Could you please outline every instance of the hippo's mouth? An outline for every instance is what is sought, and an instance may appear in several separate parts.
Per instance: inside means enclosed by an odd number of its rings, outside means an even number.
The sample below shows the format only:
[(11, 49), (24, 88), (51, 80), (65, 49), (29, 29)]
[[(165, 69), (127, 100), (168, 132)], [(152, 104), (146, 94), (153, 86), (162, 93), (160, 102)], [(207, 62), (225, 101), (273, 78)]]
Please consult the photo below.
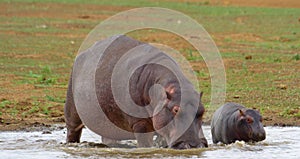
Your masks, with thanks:
[(177, 149), (186, 149), (197, 148), (201, 148), (208, 147), (206, 140), (204, 140), (206, 141), (202, 143), (202, 142), (200, 143), (190, 142), (182, 141), (176, 142), (170, 146), (172, 147), (170, 148)]
[(265, 138), (266, 138), (264, 134), (259, 134), (255, 136), (251, 139), (256, 142), (265, 140)]
[(179, 141), (181, 142), (177, 142), (171, 145), (171, 148), (176, 149), (190, 149), (191, 148), (190, 144), (185, 143), (184, 141)]

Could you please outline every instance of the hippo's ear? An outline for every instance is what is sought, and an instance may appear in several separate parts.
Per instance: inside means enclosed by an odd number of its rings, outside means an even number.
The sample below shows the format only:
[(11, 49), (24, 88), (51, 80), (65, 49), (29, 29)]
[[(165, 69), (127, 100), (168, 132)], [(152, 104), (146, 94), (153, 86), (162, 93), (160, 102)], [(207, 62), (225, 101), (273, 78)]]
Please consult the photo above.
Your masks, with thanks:
[(245, 114), (240, 108), (239, 110), (240, 116), (245, 116)]
[(200, 95), (200, 99), (202, 99), (203, 93), (201, 90)]

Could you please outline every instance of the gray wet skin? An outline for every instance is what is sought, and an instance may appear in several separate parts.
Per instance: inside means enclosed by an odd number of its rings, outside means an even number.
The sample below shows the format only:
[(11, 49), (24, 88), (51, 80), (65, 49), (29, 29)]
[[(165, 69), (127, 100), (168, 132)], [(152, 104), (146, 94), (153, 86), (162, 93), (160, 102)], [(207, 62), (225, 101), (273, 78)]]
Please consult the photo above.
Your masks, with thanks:
[(248, 142), (250, 141), (255, 142), (264, 140), (266, 137), (265, 131), (262, 122), (262, 117), (258, 111), (251, 109), (249, 109), (239, 104), (235, 103), (227, 103), (218, 109), (217, 109), (213, 116), (211, 124), (211, 130), (213, 143), (223, 142), (221, 143), (229, 144), (234, 142), (238, 140)]
[[(202, 117), (204, 112), (204, 108), (201, 102), (202, 93), (195, 91), (194, 86), (185, 78), (176, 62), (164, 53), (156, 51), (154, 47), (140, 42), (122, 35), (114, 38), (113, 42), (108, 44), (101, 58), (97, 64), (95, 75), (95, 84), (96, 100), (88, 92), (94, 88), (85, 87), (84, 82), (78, 82), (74, 84), (72, 82), (81, 77), (77, 72), (73, 70), (69, 83), (67, 94), (67, 98), (64, 110), (67, 128), (67, 142), (80, 142), (80, 138), (83, 124), (101, 136), (104, 143), (111, 143), (117, 140), (133, 139), (137, 139), (138, 147), (149, 147), (153, 146), (153, 135), (156, 133), (162, 136), (166, 141), (169, 148), (183, 149), (203, 147), (207, 147), (207, 142), (202, 130)], [(111, 80), (114, 67), (120, 58), (129, 50), (138, 46), (145, 47), (145, 50), (154, 50), (156, 53), (154, 57), (157, 62), (160, 59), (168, 60), (175, 64), (176, 75), (167, 68), (159, 64), (149, 63), (142, 65), (134, 71), (129, 80), (129, 90), (131, 99), (141, 107), (148, 105), (147, 110), (149, 117), (145, 118), (134, 117), (122, 111), (117, 104), (112, 93), (112, 85)], [(76, 59), (73, 67), (83, 66), (79, 69), (91, 69), (89, 68), (84, 68), (85, 64), (91, 63), (88, 58), (91, 53), (87, 51), (79, 55)], [(133, 59), (130, 58), (120, 66), (125, 68), (130, 67), (130, 64), (139, 62), (146, 59), (138, 56)], [(96, 103), (99, 104), (104, 114), (98, 113), (96, 106), (90, 106)], [(97, 43), (94, 47), (101, 46), (113, 38), (111, 38)], [(181, 99), (182, 89), (187, 94), (185, 98)], [(154, 85), (158, 85), (162, 88), (149, 90)], [(108, 125), (106, 120), (109, 120), (114, 126)], [(71, 80), (74, 75), (76, 79)], [(178, 78), (181, 82), (180, 86)], [(156, 110), (158, 111), (153, 115)]]

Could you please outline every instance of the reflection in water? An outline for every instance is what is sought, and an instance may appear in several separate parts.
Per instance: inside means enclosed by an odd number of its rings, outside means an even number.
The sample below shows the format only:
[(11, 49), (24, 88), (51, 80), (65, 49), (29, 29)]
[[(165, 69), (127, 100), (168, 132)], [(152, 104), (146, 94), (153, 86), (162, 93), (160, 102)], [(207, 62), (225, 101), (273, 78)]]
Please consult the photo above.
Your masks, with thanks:
[(209, 148), (199, 149), (179, 150), (156, 148), (135, 148), (136, 141), (124, 141), (112, 148), (102, 144), (99, 136), (86, 129), (84, 129), (82, 136), (82, 142), (78, 144), (65, 144), (65, 129), (54, 129), (49, 132), (51, 133), (44, 133), (41, 131), (25, 132), (21, 131), (13, 132), (0, 132), (0, 154), (1, 158), (50, 158), (48, 159), (57, 158), (163, 158), (201, 158), (205, 157), (210, 158), (231, 158), (231, 159), (244, 157), (249, 158), (299, 158), (296, 156), (300, 156), (300, 135), (299, 137), (300, 127), (266, 127), (267, 137), (264, 141), (256, 143), (235, 142), (235, 143), (227, 145), (221, 144), (212, 144), (210, 130), (210, 126), (204, 126), (204, 132), (209, 144)]

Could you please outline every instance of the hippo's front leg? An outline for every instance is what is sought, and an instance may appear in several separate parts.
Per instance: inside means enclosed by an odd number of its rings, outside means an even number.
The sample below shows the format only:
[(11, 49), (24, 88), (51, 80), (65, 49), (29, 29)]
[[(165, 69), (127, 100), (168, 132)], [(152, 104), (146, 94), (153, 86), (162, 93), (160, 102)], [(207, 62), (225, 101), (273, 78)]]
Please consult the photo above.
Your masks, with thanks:
[(154, 133), (151, 127), (149, 127), (149, 123), (146, 121), (139, 121), (134, 124), (133, 125), (133, 129), (135, 137), (136, 138), (138, 143), (138, 147), (152, 147), (153, 145), (153, 137)]

